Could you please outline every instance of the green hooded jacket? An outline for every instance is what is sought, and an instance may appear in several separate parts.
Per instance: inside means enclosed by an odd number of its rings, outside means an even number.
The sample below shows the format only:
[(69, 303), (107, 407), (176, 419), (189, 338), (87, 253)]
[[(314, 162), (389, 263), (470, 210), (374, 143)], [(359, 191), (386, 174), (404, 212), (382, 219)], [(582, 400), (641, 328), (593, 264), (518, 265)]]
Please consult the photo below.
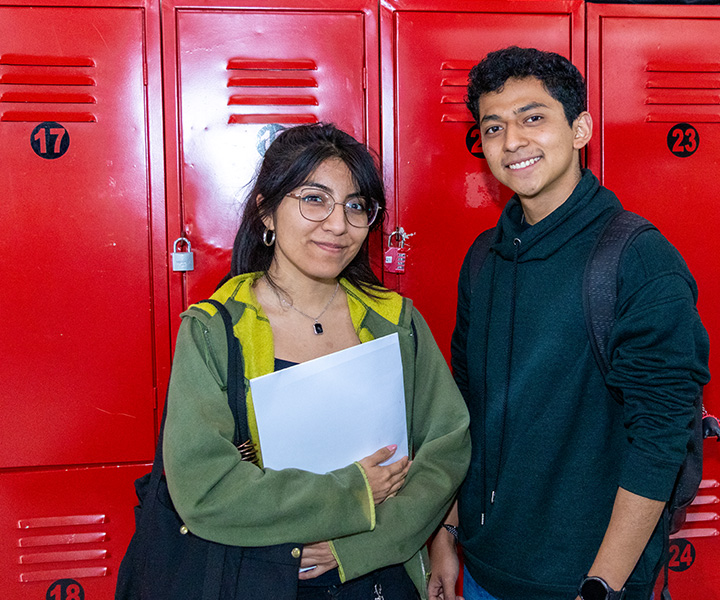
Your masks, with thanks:
[[(423, 546), (445, 514), (465, 474), (470, 456), (467, 408), (423, 318), (407, 299), (388, 291), (373, 299), (342, 279), (352, 319), (361, 342), (398, 332), (400, 342), (408, 420), (409, 445), (413, 450), (413, 462), (401, 492), (376, 507), (363, 470), (358, 463), (321, 475), (297, 469), (270, 470), (242, 461), (232, 442), (234, 424), (225, 389), (227, 354), (224, 324), (214, 307), (206, 302), (193, 305), (184, 313), (176, 345), (168, 401), (163, 450), (169, 491), (177, 510), (190, 531), (203, 538), (230, 545), (259, 546), (291, 542), (302, 544), (329, 540), (338, 563), (341, 582), (385, 566), (404, 562), (422, 597), (426, 596), (427, 554)], [(234, 329), (242, 347), (246, 380), (274, 371), (272, 327), (253, 293), (252, 285), (261, 272), (233, 277), (212, 296), (223, 303), (233, 317)], [(254, 442), (258, 440), (251, 395), (247, 385), (248, 424)]]

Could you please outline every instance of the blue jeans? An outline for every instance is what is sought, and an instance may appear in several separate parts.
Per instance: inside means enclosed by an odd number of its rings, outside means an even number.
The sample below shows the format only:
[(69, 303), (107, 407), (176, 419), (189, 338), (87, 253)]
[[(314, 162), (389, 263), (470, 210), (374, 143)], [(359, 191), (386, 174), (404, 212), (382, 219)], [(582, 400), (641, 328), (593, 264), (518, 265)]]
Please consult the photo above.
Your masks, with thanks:
[(497, 598), (491, 595), (479, 585), (475, 581), (471, 576), (466, 567), (465, 566), (463, 576), (463, 595), (466, 600), (498, 600)]

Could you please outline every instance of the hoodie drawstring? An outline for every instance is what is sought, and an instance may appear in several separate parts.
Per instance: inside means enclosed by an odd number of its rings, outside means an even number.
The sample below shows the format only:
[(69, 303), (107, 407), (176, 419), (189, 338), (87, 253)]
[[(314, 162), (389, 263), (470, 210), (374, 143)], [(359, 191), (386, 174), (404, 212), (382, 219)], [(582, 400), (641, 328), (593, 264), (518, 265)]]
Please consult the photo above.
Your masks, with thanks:
[[(507, 339), (507, 373), (501, 411), (500, 438), (498, 456), (498, 463), (493, 485), (490, 494), (490, 505), (494, 504), (498, 485), (500, 472), (504, 456), (504, 441), (509, 399), (510, 378), (512, 365), (512, 360), (516, 303), (518, 260), (521, 243), (520, 238), (513, 238), (514, 250), (511, 286), (509, 329)], [(487, 474), (485, 456), (485, 448), (482, 448), (482, 462), (484, 485), (481, 509), (481, 525), (484, 525), (487, 511), (486, 506), (486, 484)], [(489, 316), (492, 306), (488, 312), (486, 330), (489, 336)], [(487, 431), (483, 437), (483, 446), (486, 442)]]

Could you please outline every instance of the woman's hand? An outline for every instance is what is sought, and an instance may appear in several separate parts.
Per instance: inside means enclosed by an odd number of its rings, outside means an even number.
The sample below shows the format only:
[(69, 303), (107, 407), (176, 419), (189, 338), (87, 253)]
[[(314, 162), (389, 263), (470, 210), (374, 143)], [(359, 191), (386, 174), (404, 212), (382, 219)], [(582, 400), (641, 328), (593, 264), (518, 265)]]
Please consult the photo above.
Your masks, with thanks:
[(300, 566), (301, 569), (310, 568), (306, 571), (300, 571), (298, 576), (300, 580), (305, 580), (312, 579), (338, 566), (337, 562), (331, 551), (328, 542), (315, 542), (317, 543), (306, 544), (303, 549)]
[(381, 503), (389, 497), (394, 496), (401, 489), (411, 464), (407, 456), (387, 466), (381, 466), (382, 463), (390, 459), (397, 449), (396, 445), (380, 448), (373, 454), (360, 460), (359, 463), (364, 469), (373, 494), (373, 500), (376, 505)]

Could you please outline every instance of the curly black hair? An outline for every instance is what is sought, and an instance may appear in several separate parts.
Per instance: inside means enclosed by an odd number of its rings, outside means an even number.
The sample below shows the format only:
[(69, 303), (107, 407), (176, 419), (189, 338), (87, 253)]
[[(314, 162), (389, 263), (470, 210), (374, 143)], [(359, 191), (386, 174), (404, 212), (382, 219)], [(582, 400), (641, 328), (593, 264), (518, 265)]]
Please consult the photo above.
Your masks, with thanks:
[(488, 93), (501, 91), (506, 81), (511, 78), (520, 79), (533, 77), (541, 81), (550, 95), (562, 104), (567, 119), (570, 125), (587, 107), (585, 80), (576, 67), (567, 59), (557, 53), (542, 51), (536, 49), (511, 46), (488, 54), (485, 58), (471, 69), (468, 79), (467, 95), (464, 101), (477, 123), (479, 119), (478, 102), (481, 96)]

